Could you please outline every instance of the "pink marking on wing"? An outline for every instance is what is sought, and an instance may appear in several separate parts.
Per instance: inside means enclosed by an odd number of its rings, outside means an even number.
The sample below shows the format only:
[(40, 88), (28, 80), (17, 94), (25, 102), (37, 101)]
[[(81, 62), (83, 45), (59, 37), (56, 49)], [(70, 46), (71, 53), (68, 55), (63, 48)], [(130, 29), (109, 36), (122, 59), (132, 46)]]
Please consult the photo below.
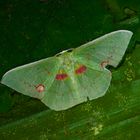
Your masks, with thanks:
[(35, 87), (38, 93), (39, 92), (40, 93), (44, 91), (45, 90), (45, 86), (43, 84), (39, 84), (36, 86)]
[(109, 64), (109, 60), (105, 60), (107, 61), (102, 61), (100, 64), (102, 68), (104, 68)]
[(57, 80), (63, 80), (67, 78), (69, 76), (65, 73), (61, 73), (63, 74), (57, 74), (56, 77)]
[(76, 75), (77, 74), (81, 74), (85, 72), (87, 68), (87, 67), (83, 65), (81, 66), (75, 70)]

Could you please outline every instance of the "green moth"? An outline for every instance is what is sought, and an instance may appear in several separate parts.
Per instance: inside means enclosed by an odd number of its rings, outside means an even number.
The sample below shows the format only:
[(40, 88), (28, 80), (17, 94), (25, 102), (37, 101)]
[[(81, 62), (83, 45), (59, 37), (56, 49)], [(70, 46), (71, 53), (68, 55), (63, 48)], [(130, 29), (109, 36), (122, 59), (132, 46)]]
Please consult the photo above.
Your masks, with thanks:
[(26, 95), (39, 99), (46, 105), (50, 108), (57, 111), (67, 109), (72, 107), (83, 102), (101, 97), (105, 94), (110, 84), (111, 78), (111, 72), (105, 66), (110, 65), (116, 67), (119, 63), (123, 56), (127, 48), (129, 42), (133, 33), (131, 31), (123, 30), (119, 30), (105, 35), (88, 43), (76, 48), (63, 51), (56, 55), (39, 61), (18, 67), (11, 70), (6, 73), (3, 77), (1, 83), (2, 83), (15, 90)]

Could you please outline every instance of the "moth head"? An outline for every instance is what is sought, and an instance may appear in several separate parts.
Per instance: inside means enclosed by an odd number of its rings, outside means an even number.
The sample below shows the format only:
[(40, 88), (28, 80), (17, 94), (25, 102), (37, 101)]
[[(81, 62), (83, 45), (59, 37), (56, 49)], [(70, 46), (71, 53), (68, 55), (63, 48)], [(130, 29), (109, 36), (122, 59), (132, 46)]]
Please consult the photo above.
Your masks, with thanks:
[(73, 51), (74, 48), (70, 48), (70, 49), (62, 51), (62, 52), (56, 54), (55, 56), (58, 57), (62, 55), (64, 55)]

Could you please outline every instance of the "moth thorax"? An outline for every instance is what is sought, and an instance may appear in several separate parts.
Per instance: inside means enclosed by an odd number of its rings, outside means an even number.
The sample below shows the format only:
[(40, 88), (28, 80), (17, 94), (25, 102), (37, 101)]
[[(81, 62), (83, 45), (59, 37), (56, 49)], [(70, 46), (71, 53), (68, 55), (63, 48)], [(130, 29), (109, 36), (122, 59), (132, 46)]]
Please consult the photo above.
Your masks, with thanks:
[(67, 55), (63, 55), (62, 59), (62, 63), (64, 67), (68, 67), (72, 65), (73, 62), (72, 61), (71, 55), (67, 53)]
[(72, 60), (68, 59), (65, 59), (63, 63), (64, 68), (69, 69), (71, 69), (73, 64)]

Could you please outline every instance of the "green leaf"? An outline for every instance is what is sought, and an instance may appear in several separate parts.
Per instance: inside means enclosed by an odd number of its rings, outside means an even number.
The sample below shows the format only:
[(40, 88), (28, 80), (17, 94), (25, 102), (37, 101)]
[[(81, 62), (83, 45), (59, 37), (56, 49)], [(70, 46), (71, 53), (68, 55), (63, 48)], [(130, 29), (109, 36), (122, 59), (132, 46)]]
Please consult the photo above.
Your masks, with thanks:
[[(0, 32), (1, 30), (0, 39), (0, 73), (1, 77), (9, 69), (44, 58), (51, 56), (59, 52), (59, 51), (78, 46), (109, 32), (116, 30), (124, 29), (133, 31), (134, 35), (122, 62), (120, 64), (115, 70), (111, 67), (112, 75), (112, 80), (108, 92), (101, 98), (84, 103), (62, 112), (55, 112), (49, 109), (42, 103), (38, 100), (25, 96), (14, 91), (5, 86), (0, 85), (0, 92), (2, 101), (1, 106), (0, 121), (0, 139), (5, 140), (24, 140), (28, 139), (33, 140), (61, 140), (66, 139), (71, 140), (77, 140), (81, 139), (90, 140), (139, 140), (140, 136), (139, 132), (140, 128), (139, 122), (140, 122), (140, 66), (140, 21), (139, 23), (140, 16), (139, 12), (140, 6), (138, 0), (130, 0), (126, 1), (118, 0), (95, 1), (91, 0), (72, 0), (68, 1), (64, 0), (47, 0), (44, 3), (39, 1), (27, 0), (22, 1), (16, 0), (0, 0)], [(129, 9), (130, 13), (126, 13), (126, 9)]]

